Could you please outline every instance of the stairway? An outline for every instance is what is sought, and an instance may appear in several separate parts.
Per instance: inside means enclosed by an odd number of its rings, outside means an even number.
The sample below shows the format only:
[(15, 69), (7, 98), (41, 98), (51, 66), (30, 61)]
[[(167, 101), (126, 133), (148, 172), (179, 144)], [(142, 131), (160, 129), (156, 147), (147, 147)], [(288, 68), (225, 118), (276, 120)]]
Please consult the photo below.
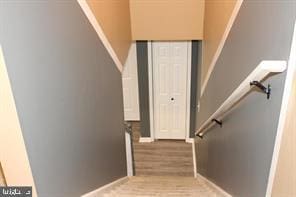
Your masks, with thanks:
[(135, 172), (135, 176), (127, 178), (127, 181), (121, 183), (105, 191), (103, 195), (105, 197), (131, 197), (135, 196), (140, 197), (167, 197), (165, 196), (180, 197), (185, 196), (191, 197), (195, 196), (206, 197), (224, 196), (201, 178), (194, 178), (192, 144), (179, 140), (159, 140), (149, 143), (139, 143), (140, 135), (140, 122), (131, 122), (132, 127), (133, 145)]
[(191, 177), (182, 177), (164, 176), (160, 177), (156, 176), (137, 176), (128, 178), (128, 181), (114, 188), (110, 192), (110, 190), (103, 194), (104, 197), (184, 197), (217, 197), (223, 197), (224, 195), (206, 183), (205, 181)]

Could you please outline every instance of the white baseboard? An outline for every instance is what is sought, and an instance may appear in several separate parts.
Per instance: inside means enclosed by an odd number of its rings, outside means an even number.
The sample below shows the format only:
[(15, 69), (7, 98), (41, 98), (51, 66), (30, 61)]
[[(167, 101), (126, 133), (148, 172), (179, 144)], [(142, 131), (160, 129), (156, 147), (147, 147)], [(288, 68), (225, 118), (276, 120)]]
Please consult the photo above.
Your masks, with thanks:
[(209, 185), (219, 191), (223, 196), (228, 197), (232, 197), (232, 196), (220, 187), (203, 176), (201, 174), (197, 173), (196, 173), (195, 177), (198, 178), (202, 179), (204, 181)]
[(150, 137), (140, 137), (139, 142), (142, 143), (149, 143), (155, 141)]
[(129, 133), (125, 132), (125, 136), (126, 148), (126, 153), (127, 169), (127, 175), (129, 176), (133, 176), (133, 166), (132, 151), (132, 147), (131, 140), (132, 142), (131, 135)]
[(196, 157), (196, 152), (194, 139), (193, 137), (192, 147), (193, 161), (193, 166), (194, 176), (196, 179), (197, 174), (197, 170)]
[[(140, 137), (139, 141), (140, 143), (155, 142), (153, 141), (155, 140), (150, 137)], [(185, 139), (186, 143), (194, 143), (194, 138), (187, 138)]]
[(80, 197), (96, 197), (101, 196), (106, 192), (107, 192), (124, 183), (127, 181), (128, 181), (128, 177), (125, 177), (118, 179), (110, 183), (99, 188), (95, 190), (85, 194)]
[(186, 143), (194, 143), (194, 138), (187, 138), (185, 139)]

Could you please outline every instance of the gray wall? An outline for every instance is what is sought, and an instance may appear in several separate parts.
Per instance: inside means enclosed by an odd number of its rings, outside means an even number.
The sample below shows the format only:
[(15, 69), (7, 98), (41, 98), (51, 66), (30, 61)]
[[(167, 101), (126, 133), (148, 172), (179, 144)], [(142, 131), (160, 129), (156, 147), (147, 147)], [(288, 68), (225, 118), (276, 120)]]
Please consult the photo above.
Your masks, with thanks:
[(190, 97), (190, 137), (192, 138), (194, 137), (195, 129), (196, 125), (195, 125), (197, 106), (197, 93), (198, 89), (197, 88), (199, 85), (200, 78), (198, 76), (198, 71), (201, 66), (200, 64), (201, 60), (199, 56), (198, 57), (199, 51), (197, 50), (200, 50), (201, 41), (194, 40), (192, 41), (191, 62), (191, 78)]
[[(267, 100), (265, 95), (258, 91), (253, 91), (224, 119), (222, 128), (216, 126), (211, 129), (202, 140), (196, 138), (197, 156), (197, 167), (198, 172), (205, 176), (234, 196), (264, 196), (266, 189), (279, 116), (284, 84), (286, 73), (283, 73), (269, 77), (264, 83), (270, 83), (272, 86), (272, 92), (271, 99)], [(220, 56), (215, 67), (201, 101), (201, 110), (197, 117), (197, 128), (222, 104), (231, 93), (262, 60), (286, 60), (288, 59), (296, 11), (296, 1), (244, 1), (240, 11)]]
[(150, 122), (149, 93), (149, 86), (148, 65), (148, 48), (147, 41), (138, 41), (136, 42), (137, 54), (137, 61), (138, 67), (137, 65), (138, 75), (138, 80), (139, 96), (140, 116), (141, 136), (144, 137), (149, 137), (151, 136), (150, 131)]
[(37, 190), (39, 196), (44, 197), (60, 196), (59, 197), (79, 196), (126, 175), (126, 166), (123, 119), (123, 109), (121, 75), (76, 1), (52, 1), (20, 1), (12, 3), (8, 1), (0, 1), (0, 42), (3, 48), (22, 129)]

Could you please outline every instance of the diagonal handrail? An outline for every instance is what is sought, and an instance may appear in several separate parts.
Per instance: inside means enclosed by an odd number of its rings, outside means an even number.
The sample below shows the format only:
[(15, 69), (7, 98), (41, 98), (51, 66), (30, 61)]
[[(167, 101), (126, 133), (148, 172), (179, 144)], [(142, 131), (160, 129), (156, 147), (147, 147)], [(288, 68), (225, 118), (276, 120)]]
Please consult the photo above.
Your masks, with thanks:
[(261, 81), (271, 73), (280, 73), (286, 70), (287, 66), (286, 61), (261, 61), (260, 63), (247, 77), (233, 92), (223, 103), (207, 120), (203, 123), (195, 133), (196, 136), (202, 138), (205, 133), (215, 124), (219, 122), (222, 126), (222, 119), (231, 108), (236, 104), (241, 101), (248, 92), (252, 90), (253, 86), (255, 85), (260, 88), (263, 92), (267, 94), (267, 98), (269, 99), (271, 91), (270, 85), (266, 87), (260, 83)]

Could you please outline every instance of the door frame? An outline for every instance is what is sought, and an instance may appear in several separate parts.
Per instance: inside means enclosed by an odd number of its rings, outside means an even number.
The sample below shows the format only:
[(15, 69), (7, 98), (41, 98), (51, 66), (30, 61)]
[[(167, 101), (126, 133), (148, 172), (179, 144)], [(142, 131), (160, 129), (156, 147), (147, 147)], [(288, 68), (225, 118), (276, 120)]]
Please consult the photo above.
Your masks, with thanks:
[[(154, 105), (154, 100), (153, 79), (153, 63), (152, 42), (154, 41), (147, 41), (148, 55), (148, 69), (149, 89), (149, 100), (150, 130), (150, 135), (151, 141), (155, 141), (155, 136)], [(190, 40), (191, 41), (186, 41), (187, 43), (187, 52), (188, 50), (187, 58), (187, 78), (186, 87), (187, 85), (186, 94), (186, 118), (185, 116), (186, 122), (186, 130), (185, 141), (189, 143), (193, 143), (193, 139), (190, 136), (190, 107), (191, 87), (191, 72), (192, 46), (192, 41)]]

